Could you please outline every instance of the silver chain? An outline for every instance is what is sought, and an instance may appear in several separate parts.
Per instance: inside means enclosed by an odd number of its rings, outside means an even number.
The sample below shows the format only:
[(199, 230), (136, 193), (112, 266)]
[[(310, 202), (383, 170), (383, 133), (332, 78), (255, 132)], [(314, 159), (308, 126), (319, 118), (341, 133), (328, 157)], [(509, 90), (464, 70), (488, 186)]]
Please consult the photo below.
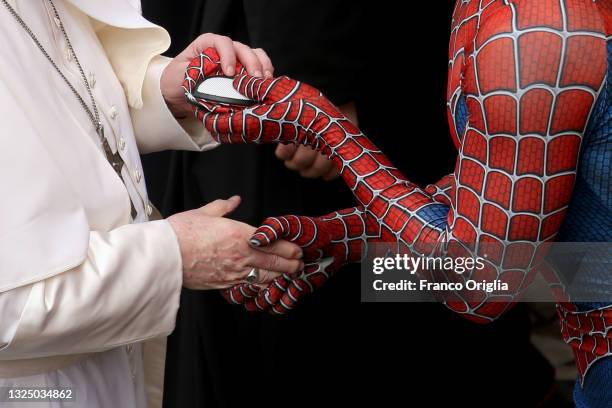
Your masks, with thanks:
[(42, 53), (51, 64), (59, 75), (71, 90), (91, 120), (94, 127), (102, 142), (104, 142), (104, 129), (100, 119), (99, 112), (88, 80), (74, 50), (55, 5), (52, 0), (48, 0), (52, 8), (59, 27), (66, 41), (69, 51), (77, 66), (83, 80), (91, 101), (92, 107), (91, 110), (82, 97), (66, 77), (61, 71), (56, 63), (51, 57), (27, 24), (9, 3), (5, 0), (0, 0), (15, 19), (27, 33)]

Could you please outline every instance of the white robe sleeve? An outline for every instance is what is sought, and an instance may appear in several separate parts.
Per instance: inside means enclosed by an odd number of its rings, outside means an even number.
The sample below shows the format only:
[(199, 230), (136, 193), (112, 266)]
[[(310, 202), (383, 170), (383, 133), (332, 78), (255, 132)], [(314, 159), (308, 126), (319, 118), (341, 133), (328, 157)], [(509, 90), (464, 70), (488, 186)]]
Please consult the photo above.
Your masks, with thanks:
[(2, 322), (0, 326), (0, 360), (26, 359), (53, 355), (76, 354), (106, 350), (121, 345), (169, 334), (173, 329), (182, 285), (181, 260), (177, 239), (167, 220), (138, 224), (129, 224), (108, 232), (91, 232), (87, 257), (80, 266), (35, 283), (0, 293), (0, 307), (2, 311)]
[(183, 119), (176, 119), (169, 110), (162, 95), (160, 85), (161, 74), (171, 59), (161, 56), (156, 56), (151, 61), (147, 69), (142, 90), (142, 108), (131, 108), (132, 123), (138, 144), (139, 151), (144, 154), (164, 150), (184, 150), (199, 151), (208, 150), (217, 146), (217, 144), (203, 125), (194, 115), (189, 115)]

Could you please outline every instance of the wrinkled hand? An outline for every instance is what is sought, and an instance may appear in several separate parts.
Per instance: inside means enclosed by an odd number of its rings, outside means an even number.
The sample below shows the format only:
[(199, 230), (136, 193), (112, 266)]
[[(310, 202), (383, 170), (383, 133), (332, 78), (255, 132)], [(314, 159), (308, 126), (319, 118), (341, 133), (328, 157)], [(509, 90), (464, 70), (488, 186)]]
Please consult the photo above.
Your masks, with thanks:
[(267, 286), (247, 284), (240, 284), (224, 291), (225, 298), (232, 303), (244, 305), (248, 311), (267, 311), (277, 314), (284, 314), (293, 308), (299, 300), (321, 286), (346, 263), (360, 261), (362, 249), (370, 228), (364, 220), (362, 211), (358, 207), (330, 214), (323, 217), (285, 216), (268, 218), (256, 231), (251, 240), (251, 245), (262, 248), (272, 245), (279, 240), (284, 239), (300, 246), (303, 251), (304, 270), (299, 275), (292, 277), (286, 274), (276, 278)]
[(270, 282), (275, 278), (283, 274), (296, 274), (304, 268), (301, 259), (302, 251), (298, 246), (283, 240), (278, 240), (274, 244), (260, 248), (249, 245), (249, 239), (255, 231), (255, 227), (223, 217), (235, 209), (240, 204), (240, 198), (236, 196), (226, 200), (217, 200), (201, 208), (176, 214), (167, 218), (178, 239), (183, 264), (183, 286), (192, 289), (218, 289), (227, 288), (245, 280), (246, 276), (253, 267), (259, 268), (261, 282)]
[(183, 51), (172, 60), (166, 67), (162, 75), (160, 82), (162, 94), (169, 108), (175, 117), (185, 117), (191, 112), (191, 107), (185, 99), (182, 85), (186, 68), (193, 59), (200, 55), (203, 50), (213, 47), (216, 51), (218, 70), (217, 75), (233, 76), (241, 69), (256, 77), (271, 77), (274, 69), (269, 57), (262, 49), (253, 49), (244, 44), (234, 41), (227, 37), (211, 33), (207, 33), (199, 36)]

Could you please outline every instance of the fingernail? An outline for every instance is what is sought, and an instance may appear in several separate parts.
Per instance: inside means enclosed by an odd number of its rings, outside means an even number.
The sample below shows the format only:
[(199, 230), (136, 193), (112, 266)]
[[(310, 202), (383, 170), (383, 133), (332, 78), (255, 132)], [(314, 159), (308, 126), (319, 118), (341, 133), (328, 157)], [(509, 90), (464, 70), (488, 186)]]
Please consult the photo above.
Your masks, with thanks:
[(255, 72), (254, 70), (253, 76), (257, 77), (261, 77), (262, 75), (261, 71), (257, 70)]
[(227, 75), (229, 76), (233, 76), (235, 72), (235, 71), (234, 67), (230, 65), (231, 66), (226, 66), (226, 70), (225, 70)]
[(268, 70), (266, 70), (265, 73), (265, 77), (267, 78), (271, 78), (272, 76), (272, 72)]

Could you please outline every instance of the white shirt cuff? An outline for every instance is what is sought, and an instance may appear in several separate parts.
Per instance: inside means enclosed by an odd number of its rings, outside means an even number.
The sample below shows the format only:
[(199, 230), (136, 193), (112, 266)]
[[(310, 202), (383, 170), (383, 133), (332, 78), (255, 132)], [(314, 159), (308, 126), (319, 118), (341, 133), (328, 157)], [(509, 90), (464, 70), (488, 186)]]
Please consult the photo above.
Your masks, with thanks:
[(161, 92), (160, 79), (165, 68), (171, 59), (161, 56), (156, 56), (151, 60), (146, 73), (142, 91), (143, 106), (139, 109), (131, 109), (132, 120), (139, 150), (142, 154), (165, 150), (178, 150), (201, 151), (212, 149), (218, 145), (200, 121), (193, 115), (183, 119), (178, 119), (173, 116), (166, 103)]

